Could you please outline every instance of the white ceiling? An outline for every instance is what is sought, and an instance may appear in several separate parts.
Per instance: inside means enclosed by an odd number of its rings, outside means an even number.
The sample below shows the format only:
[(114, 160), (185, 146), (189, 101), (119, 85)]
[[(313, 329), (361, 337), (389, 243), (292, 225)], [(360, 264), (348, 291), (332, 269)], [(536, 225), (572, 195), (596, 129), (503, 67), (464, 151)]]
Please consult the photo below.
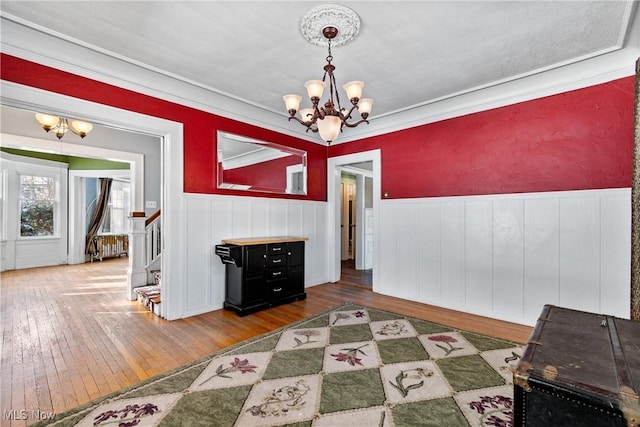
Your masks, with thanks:
[[(512, 97), (521, 81), (532, 93), (579, 80), (604, 78), (612, 73), (628, 73), (640, 51), (638, 16), (634, 1), (342, 1), (360, 16), (362, 24), (357, 38), (345, 46), (332, 48), (338, 85), (350, 80), (365, 80), (364, 96), (375, 99), (370, 126), (380, 132), (399, 126), (415, 125), (417, 110), (437, 118), (442, 111), (459, 109), (450, 100), (479, 104), (491, 97)], [(299, 124), (287, 122), (281, 95), (295, 92), (305, 97), (303, 81), (321, 78), (327, 49), (311, 45), (302, 36), (299, 28), (301, 16), (321, 2), (299, 1), (136, 1), (40, 2), (3, 0), (0, 4), (2, 19), (2, 51), (91, 76), (115, 75), (133, 88), (199, 106), (232, 117), (252, 116), (259, 125), (294, 134), (303, 130)], [(42, 36), (63, 41), (72, 48), (52, 51), (53, 44), (41, 43)], [(188, 85), (193, 91), (170, 88), (167, 77)], [(222, 96), (233, 101), (228, 108), (214, 101)], [(79, 55), (86, 51), (99, 56)], [(542, 84), (541, 75), (550, 76)], [(246, 106), (244, 114), (238, 106)]]

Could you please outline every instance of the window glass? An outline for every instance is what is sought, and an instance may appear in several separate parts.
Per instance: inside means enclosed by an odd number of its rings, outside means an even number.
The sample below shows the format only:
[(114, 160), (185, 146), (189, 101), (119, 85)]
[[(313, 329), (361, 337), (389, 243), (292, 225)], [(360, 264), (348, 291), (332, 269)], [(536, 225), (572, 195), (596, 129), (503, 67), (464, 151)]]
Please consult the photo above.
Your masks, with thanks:
[(55, 223), (54, 223), (56, 203), (55, 179), (52, 177), (29, 175), (20, 175), (20, 236), (24, 237), (43, 236), (53, 236), (55, 233)]
[(102, 226), (101, 233), (104, 234), (124, 234), (129, 232), (129, 223), (128, 219), (130, 194), (130, 184), (125, 182), (113, 181), (107, 210)]

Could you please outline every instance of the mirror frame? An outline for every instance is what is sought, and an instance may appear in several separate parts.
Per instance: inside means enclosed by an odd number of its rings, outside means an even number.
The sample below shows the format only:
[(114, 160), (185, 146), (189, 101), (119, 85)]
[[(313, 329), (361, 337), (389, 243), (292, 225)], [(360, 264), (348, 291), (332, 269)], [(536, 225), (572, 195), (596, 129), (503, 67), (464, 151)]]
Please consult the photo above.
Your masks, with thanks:
[[(218, 130), (216, 136), (217, 140), (216, 161), (216, 184), (218, 189), (293, 195), (307, 195), (307, 151), (301, 150), (268, 141), (260, 140), (226, 131)], [(287, 166), (283, 172), (286, 173), (286, 188), (254, 185), (236, 182), (225, 182), (223, 162), (225, 162), (223, 147), (224, 141), (231, 141), (240, 144), (249, 144), (257, 147), (254, 153), (258, 160), (254, 164), (286, 157), (289, 155), (297, 156), (300, 160), (295, 164)], [(302, 173), (302, 189), (299, 191), (291, 191), (294, 181), (293, 176), (297, 173)], [(279, 152), (271, 156), (263, 156), (265, 148), (275, 150)], [(239, 161), (240, 167), (248, 166), (252, 163)]]

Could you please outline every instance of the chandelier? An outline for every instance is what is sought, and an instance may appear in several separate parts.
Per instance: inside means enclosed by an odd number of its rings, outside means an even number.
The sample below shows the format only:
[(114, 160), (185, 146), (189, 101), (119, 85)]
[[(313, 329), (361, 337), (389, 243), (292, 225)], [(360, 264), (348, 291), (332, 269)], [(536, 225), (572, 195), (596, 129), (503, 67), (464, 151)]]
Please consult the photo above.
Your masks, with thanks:
[[(340, 33), (337, 25), (327, 24), (328, 20), (338, 19), (344, 26), (345, 22), (350, 25), (346, 32), (346, 36), (338, 40), (342, 45), (356, 36), (359, 26), (359, 18), (351, 9), (338, 5), (325, 5), (313, 9), (307, 13), (303, 19), (301, 26), (306, 39), (317, 45), (322, 45), (323, 41), (328, 47), (327, 63), (324, 67), (324, 74), (322, 80), (310, 80), (304, 83), (312, 107), (298, 110), (303, 97), (293, 94), (282, 96), (289, 115), (288, 121), (295, 120), (313, 132), (318, 132), (323, 140), (328, 143), (335, 141), (344, 127), (353, 128), (362, 123), (369, 123), (367, 119), (372, 109), (373, 100), (369, 98), (361, 98), (364, 85), (363, 81), (352, 81), (342, 85), (350, 102), (349, 109), (342, 107), (338, 92), (334, 72), (336, 67), (332, 64), (331, 43)], [(328, 83), (329, 92), (327, 100), (322, 106), (319, 102)], [(316, 37), (318, 33), (316, 28), (319, 24), (323, 40)], [(355, 119), (356, 109), (360, 117)], [(299, 110), (300, 118), (295, 115)]]
[(44, 114), (40, 113), (36, 113), (36, 118), (42, 127), (46, 132), (53, 131), (58, 139), (62, 138), (68, 130), (69, 130), (83, 138), (92, 130), (93, 125), (90, 123), (78, 120), (73, 120), (69, 121), (67, 118)]

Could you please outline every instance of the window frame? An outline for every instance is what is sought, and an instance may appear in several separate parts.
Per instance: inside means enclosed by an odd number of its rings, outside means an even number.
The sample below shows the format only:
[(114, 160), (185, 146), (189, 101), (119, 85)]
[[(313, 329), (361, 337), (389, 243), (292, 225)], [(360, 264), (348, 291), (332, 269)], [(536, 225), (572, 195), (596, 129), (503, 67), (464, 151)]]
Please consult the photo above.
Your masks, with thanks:
[[(60, 168), (50, 166), (38, 165), (31, 165), (23, 164), (16, 167), (16, 191), (17, 197), (15, 233), (16, 240), (25, 241), (55, 239), (60, 239), (61, 221), (61, 172)], [(53, 179), (54, 187), (54, 193), (55, 197), (53, 205), (53, 234), (40, 236), (23, 236), (21, 233), (21, 204), (22, 176), (39, 176)], [(68, 172), (65, 167), (64, 172)]]
[(124, 185), (128, 186), (128, 191), (118, 190), (123, 192), (123, 196), (122, 200), (123, 204), (122, 211), (122, 222), (124, 230), (117, 232), (109, 231), (111, 232), (104, 232), (104, 223), (102, 224), (100, 229), (97, 235), (115, 235), (126, 234), (130, 233), (130, 224), (128, 220), (129, 213), (131, 210), (130, 206), (131, 198), (131, 183), (121, 180), (114, 179), (112, 185), (111, 189), (111, 193), (109, 197), (108, 209), (113, 213), (113, 198), (114, 187), (116, 184), (125, 186)]

